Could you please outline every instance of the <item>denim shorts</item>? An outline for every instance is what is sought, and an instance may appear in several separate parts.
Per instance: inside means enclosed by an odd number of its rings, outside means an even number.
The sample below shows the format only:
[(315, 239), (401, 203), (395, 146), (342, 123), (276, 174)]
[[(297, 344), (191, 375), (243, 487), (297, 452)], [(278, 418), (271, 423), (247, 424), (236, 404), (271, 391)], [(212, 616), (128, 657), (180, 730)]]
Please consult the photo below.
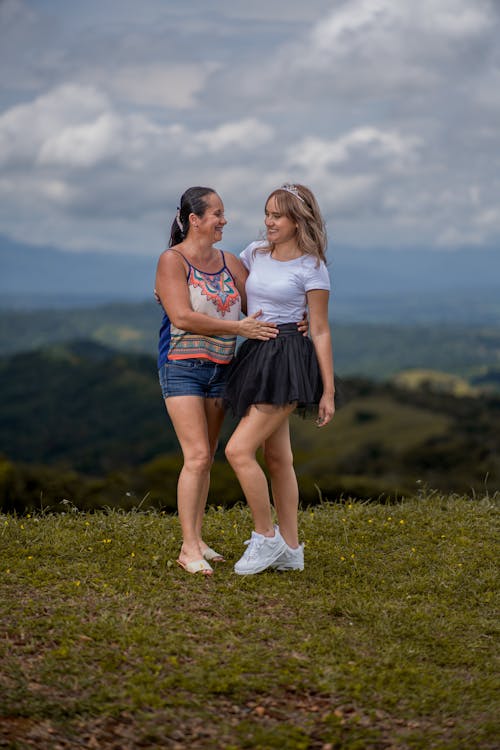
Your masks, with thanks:
[(223, 396), (228, 365), (217, 364), (208, 360), (196, 359), (168, 360), (159, 370), (159, 379), (163, 397), (182, 396), (191, 395), (206, 398), (219, 398)]

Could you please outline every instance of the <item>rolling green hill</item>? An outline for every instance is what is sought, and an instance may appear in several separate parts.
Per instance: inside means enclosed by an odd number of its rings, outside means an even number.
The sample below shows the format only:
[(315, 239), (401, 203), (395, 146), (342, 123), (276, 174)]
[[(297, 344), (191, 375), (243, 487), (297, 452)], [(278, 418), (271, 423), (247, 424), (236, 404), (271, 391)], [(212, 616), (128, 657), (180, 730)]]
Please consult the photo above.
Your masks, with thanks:
[[(115, 351), (93, 342), (82, 341), (9, 356), (0, 360), (0, 453), (4, 458), (0, 465), (0, 499), (4, 509), (16, 510), (60, 503), (63, 499), (87, 509), (111, 503), (127, 508), (145, 498), (144, 503), (175, 508), (175, 488), (180, 459), (177, 442), (164, 408), (159, 389), (154, 357)], [(339, 410), (333, 423), (321, 431), (313, 423), (292, 418), (295, 461), (303, 502), (315, 503), (320, 493), (331, 500), (345, 493), (361, 498), (396, 497), (414, 493), (417, 488), (425, 485), (449, 492), (492, 491), (500, 489), (500, 437), (497, 427), (500, 416), (500, 397), (484, 395), (460, 397), (428, 387), (414, 390), (352, 377), (344, 381), (345, 403)], [(223, 446), (234, 424), (227, 418), (212, 476), (211, 503), (230, 504), (242, 499), (241, 491), (223, 456)]]
[[(498, 373), (500, 366), (500, 328), (493, 326), (471, 326), (447, 324), (403, 325), (333, 322), (336, 367), (342, 375), (361, 375), (378, 380), (387, 378), (402, 370), (413, 368), (438, 370), (476, 380), (479, 386), (499, 391)], [(118, 350), (155, 356), (161, 315), (161, 310), (154, 301), (135, 304), (113, 304), (97, 307), (62, 310), (14, 311), (0, 310), (0, 356), (26, 351), (48, 345), (85, 338)]]
[(128, 466), (135, 466), (154, 457), (158, 452), (172, 450), (175, 446), (175, 439), (165, 427), (166, 416), (156, 377), (154, 363), (151, 357), (114, 351), (92, 342), (83, 341), (67, 345), (58, 345), (37, 351), (22, 353), (0, 361), (0, 450), (14, 460), (35, 463), (67, 465), (81, 472), (100, 474)]

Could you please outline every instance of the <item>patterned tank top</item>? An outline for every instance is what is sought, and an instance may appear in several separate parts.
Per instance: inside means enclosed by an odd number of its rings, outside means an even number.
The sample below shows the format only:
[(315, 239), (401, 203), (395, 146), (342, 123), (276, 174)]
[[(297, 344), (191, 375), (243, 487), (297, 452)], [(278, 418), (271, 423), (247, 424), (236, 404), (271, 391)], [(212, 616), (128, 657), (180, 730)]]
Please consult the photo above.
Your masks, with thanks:
[[(214, 273), (204, 272), (191, 265), (185, 256), (180, 253), (188, 265), (187, 281), (191, 305), (194, 311), (213, 317), (231, 320), (238, 320), (240, 316), (241, 300), (235, 281), (226, 263), (224, 254), (221, 250), (222, 268)], [(177, 328), (170, 320), (165, 311), (159, 334), (158, 368), (162, 367), (166, 362), (191, 358), (206, 359), (218, 364), (228, 364), (234, 355), (236, 343), (236, 335), (207, 335), (197, 334)]]

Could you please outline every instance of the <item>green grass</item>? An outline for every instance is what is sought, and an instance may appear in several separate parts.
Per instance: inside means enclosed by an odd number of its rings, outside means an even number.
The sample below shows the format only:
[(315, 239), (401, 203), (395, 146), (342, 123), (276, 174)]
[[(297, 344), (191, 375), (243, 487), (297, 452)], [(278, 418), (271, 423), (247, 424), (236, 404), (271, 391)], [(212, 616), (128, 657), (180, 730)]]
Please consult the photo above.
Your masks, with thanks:
[(223, 750), (289, 748), (403, 749), (408, 748), (471, 749), (497, 747), (499, 710), (495, 663), (498, 626), (495, 613), (498, 519), (495, 497), (472, 498), (425, 493), (396, 505), (350, 503), (324, 504), (300, 512), (300, 534), (306, 545), (306, 571), (239, 577), (231, 570), (252, 527), (247, 508), (211, 509), (206, 518), (206, 540), (229, 558), (209, 580), (187, 574), (175, 564), (179, 543), (178, 518), (155, 512), (74, 513), (0, 518), (0, 748), (215, 748)]

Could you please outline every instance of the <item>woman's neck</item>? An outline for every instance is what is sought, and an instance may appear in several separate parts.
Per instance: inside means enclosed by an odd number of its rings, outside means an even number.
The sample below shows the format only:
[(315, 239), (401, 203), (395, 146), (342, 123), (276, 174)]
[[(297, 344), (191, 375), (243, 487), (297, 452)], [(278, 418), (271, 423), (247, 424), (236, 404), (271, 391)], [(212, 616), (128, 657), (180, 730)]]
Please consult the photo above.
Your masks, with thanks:
[(212, 245), (202, 241), (190, 238), (184, 240), (179, 247), (180, 251), (187, 256), (192, 263), (201, 269), (208, 266), (212, 265), (215, 261), (219, 262), (220, 258), (220, 251)]
[(274, 244), (274, 248), (272, 252), (272, 257), (278, 260), (285, 261), (294, 259), (299, 257), (303, 254), (294, 239), (278, 244)]

